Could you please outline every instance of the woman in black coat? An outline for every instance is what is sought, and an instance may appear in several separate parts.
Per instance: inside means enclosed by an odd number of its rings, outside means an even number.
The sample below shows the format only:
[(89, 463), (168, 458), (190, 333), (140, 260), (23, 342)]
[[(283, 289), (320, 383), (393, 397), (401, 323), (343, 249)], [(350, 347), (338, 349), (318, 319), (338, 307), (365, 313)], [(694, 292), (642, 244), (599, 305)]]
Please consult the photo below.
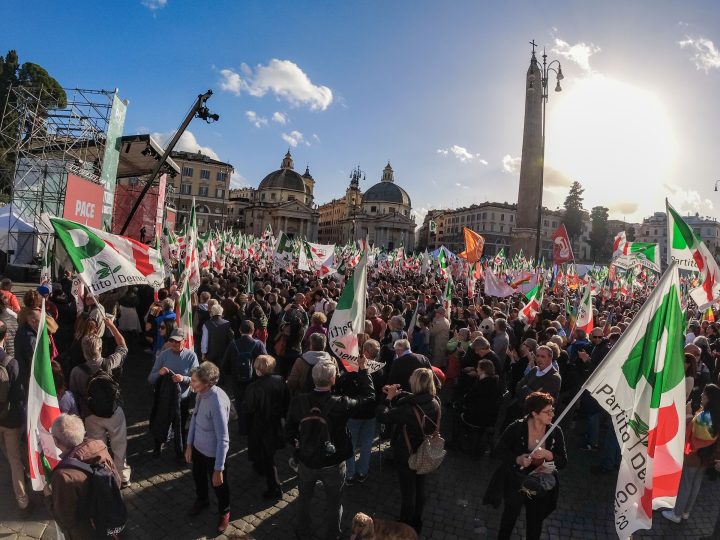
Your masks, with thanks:
[(263, 498), (278, 499), (283, 496), (274, 461), (275, 452), (284, 446), (282, 419), (286, 416), (289, 404), (289, 391), (282, 377), (273, 373), (275, 366), (275, 359), (268, 355), (260, 355), (255, 359), (253, 368), (259, 377), (247, 387), (242, 405), (243, 413), (248, 414), (248, 456), (255, 470), (266, 478), (267, 491), (263, 492)]
[(496, 449), (496, 454), (503, 462), (493, 474), (482, 502), (497, 508), (504, 498), (504, 506), (498, 535), (498, 539), (509, 539), (521, 510), (525, 505), (526, 513), (526, 540), (535, 540), (540, 538), (544, 519), (550, 515), (556, 507), (559, 493), (558, 472), (552, 473), (555, 479), (554, 486), (548, 490), (535, 490), (534, 495), (523, 489), (523, 477), (533, 471), (545, 462), (554, 462), (556, 469), (563, 469), (568, 462), (563, 434), (559, 426), (552, 431), (541, 448), (533, 451), (552, 423), (554, 412), (552, 395), (542, 392), (532, 392), (525, 400), (526, 416), (511, 423), (503, 433)]
[(401, 497), (401, 510), (400, 521), (413, 527), (420, 534), (422, 527), (422, 513), (425, 502), (425, 475), (419, 475), (407, 465), (409, 456), (414, 453), (427, 435), (434, 433), (439, 428), (441, 415), (441, 404), (436, 395), (435, 379), (432, 370), (427, 368), (418, 368), (412, 373), (409, 382), (412, 393), (402, 391), (399, 384), (384, 386), (383, 391), (386, 395), (386, 402), (378, 408), (378, 421), (392, 426), (391, 445), (400, 483)]

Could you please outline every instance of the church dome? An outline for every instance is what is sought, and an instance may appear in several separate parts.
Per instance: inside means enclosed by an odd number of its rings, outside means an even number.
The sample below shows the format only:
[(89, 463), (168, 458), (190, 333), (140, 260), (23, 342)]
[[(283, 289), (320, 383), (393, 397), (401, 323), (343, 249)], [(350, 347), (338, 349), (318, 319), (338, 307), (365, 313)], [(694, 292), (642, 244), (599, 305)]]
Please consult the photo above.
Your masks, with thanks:
[(393, 170), (389, 162), (384, 169), (381, 181), (370, 188), (365, 192), (362, 199), (363, 203), (378, 202), (397, 204), (410, 207), (411, 203), (410, 199), (406, 191), (394, 183), (394, 177)]
[(296, 191), (306, 193), (306, 186), (300, 174), (295, 171), (293, 161), (289, 150), (284, 158), (280, 169), (268, 174), (259, 184), (258, 190), (269, 189), (282, 189)]
[(406, 191), (395, 184), (388, 182), (380, 182), (368, 189), (363, 196), (363, 203), (374, 202), (381, 202), (392, 203), (410, 206), (410, 199)]

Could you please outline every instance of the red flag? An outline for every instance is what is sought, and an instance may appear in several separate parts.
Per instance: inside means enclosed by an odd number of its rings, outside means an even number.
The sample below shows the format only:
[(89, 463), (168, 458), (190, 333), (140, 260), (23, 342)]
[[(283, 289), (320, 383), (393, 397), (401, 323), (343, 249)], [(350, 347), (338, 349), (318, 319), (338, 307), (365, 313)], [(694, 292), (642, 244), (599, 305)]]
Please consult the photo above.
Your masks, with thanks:
[(552, 234), (553, 250), (553, 262), (556, 264), (562, 264), (574, 260), (574, 258), (570, 241), (565, 225), (561, 223), (557, 230)]

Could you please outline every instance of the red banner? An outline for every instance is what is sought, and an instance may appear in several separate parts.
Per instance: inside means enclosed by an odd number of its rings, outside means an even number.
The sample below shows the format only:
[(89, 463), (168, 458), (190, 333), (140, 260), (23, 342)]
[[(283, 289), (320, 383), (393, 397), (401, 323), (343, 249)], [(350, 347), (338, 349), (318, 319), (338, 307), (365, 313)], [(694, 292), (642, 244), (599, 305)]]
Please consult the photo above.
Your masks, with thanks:
[(65, 197), (65, 202), (63, 212), (63, 218), (96, 228), (102, 228), (102, 219), (103, 197), (104, 191), (103, 187), (73, 174), (67, 174), (67, 187)]
[(553, 250), (553, 262), (556, 264), (562, 264), (574, 260), (571, 243), (566, 229), (564, 224), (561, 223), (557, 230), (552, 234)]

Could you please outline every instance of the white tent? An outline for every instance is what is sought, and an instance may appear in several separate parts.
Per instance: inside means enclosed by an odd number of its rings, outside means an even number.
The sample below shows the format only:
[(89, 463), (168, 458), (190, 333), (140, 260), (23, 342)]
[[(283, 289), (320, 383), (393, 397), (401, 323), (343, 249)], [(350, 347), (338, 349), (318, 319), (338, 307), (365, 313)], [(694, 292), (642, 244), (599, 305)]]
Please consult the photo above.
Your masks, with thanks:
[(11, 262), (26, 263), (31, 262), (35, 254), (35, 246), (37, 242), (37, 229), (32, 225), (21, 219), (13, 209), (12, 203), (0, 208), (0, 250), (7, 252), (12, 250), (14, 254), (11, 258)]

